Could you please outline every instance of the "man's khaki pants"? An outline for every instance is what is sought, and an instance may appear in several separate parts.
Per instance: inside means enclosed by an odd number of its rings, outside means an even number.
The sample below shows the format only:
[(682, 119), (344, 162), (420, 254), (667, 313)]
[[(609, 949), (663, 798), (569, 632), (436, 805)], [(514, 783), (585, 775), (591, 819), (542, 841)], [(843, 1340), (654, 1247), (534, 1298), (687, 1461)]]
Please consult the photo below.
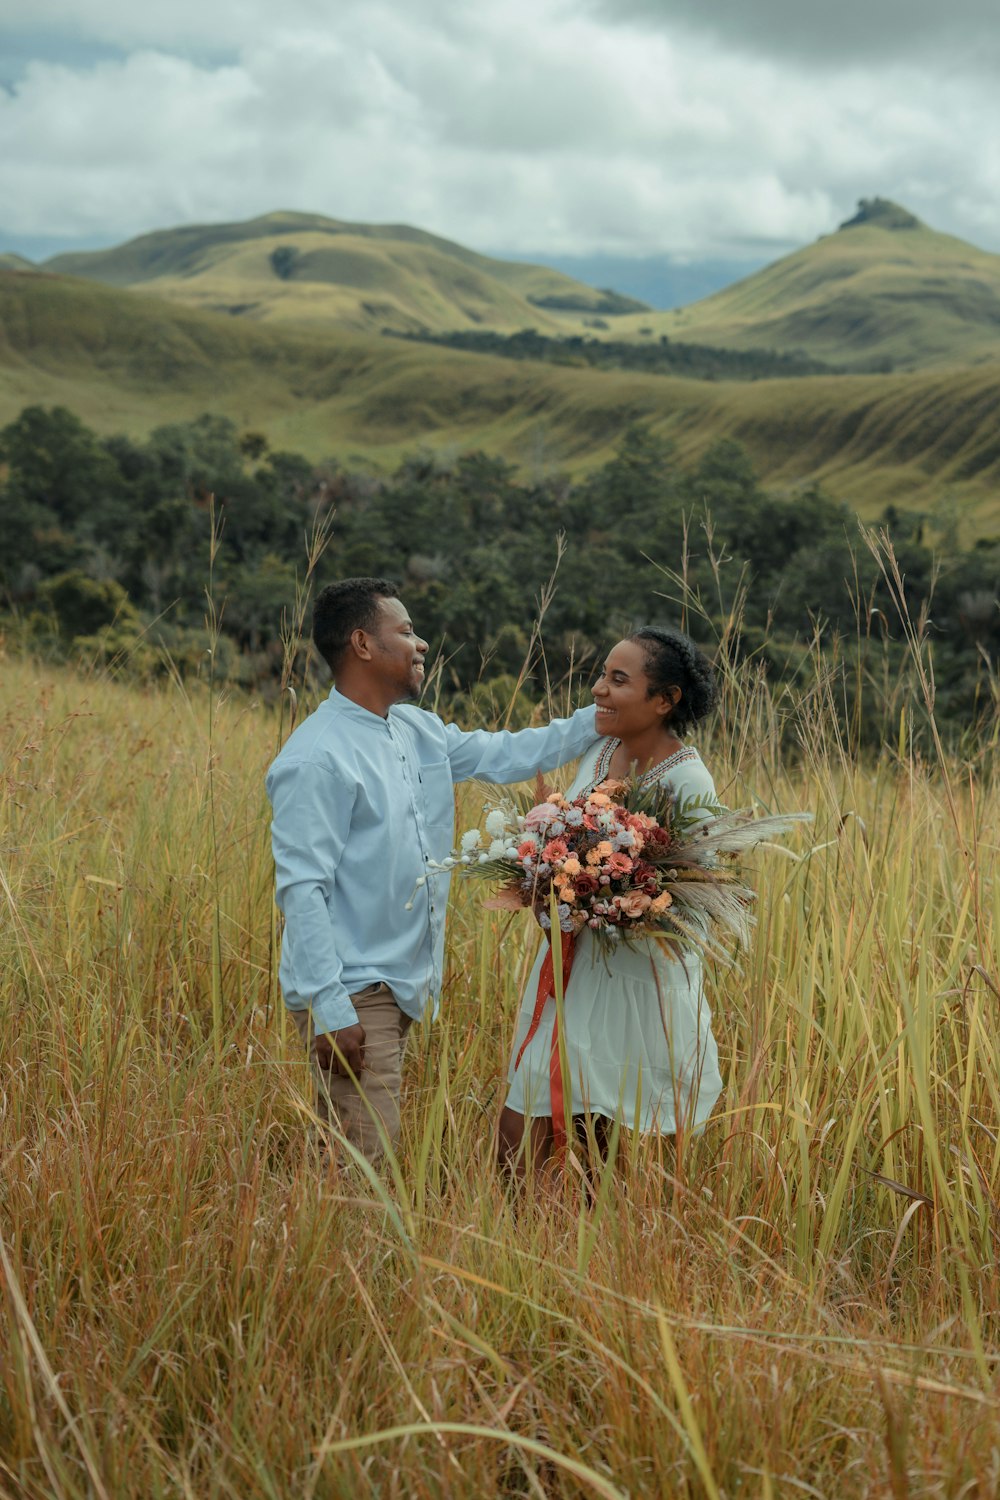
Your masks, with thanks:
[(383, 1153), (383, 1143), (373, 1113), (380, 1118), (385, 1134), (394, 1148), (398, 1141), (400, 1123), (399, 1104), (403, 1054), (412, 1019), (401, 1011), (389, 987), (381, 983), (368, 986), (350, 998), (365, 1032), (364, 1067), (359, 1082), (321, 1066), (317, 1058), (311, 1010), (290, 1011), (308, 1053), (315, 1090), (314, 1106), (322, 1123), (333, 1125), (372, 1163)]

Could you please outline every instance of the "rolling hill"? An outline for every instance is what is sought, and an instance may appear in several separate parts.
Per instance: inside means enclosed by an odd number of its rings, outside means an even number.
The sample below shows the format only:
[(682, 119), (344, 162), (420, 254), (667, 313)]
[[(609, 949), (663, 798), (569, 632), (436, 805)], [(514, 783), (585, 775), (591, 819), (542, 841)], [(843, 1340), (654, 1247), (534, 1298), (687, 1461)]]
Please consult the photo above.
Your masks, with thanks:
[(927, 227), (906, 210), (884, 199), (862, 200), (858, 213), (838, 230), (728, 288), (685, 308), (616, 321), (614, 337), (639, 336), (640, 325), (669, 338), (741, 349), (798, 350), (832, 365), (856, 369), (861, 365), (911, 369), (973, 364), (1000, 359), (1000, 257)]
[(263, 431), (275, 446), (356, 465), (389, 466), (420, 447), (452, 453), (480, 447), (528, 468), (584, 470), (608, 458), (629, 423), (641, 420), (676, 440), (681, 458), (690, 461), (721, 436), (744, 442), (766, 482), (786, 489), (816, 480), (870, 518), (891, 502), (918, 508), (951, 503), (961, 512), (967, 537), (996, 530), (1000, 473), (1000, 366), (966, 371), (745, 382), (703, 381), (525, 363), (341, 330), (297, 330), (185, 308), (155, 297), (63, 276), (0, 270), (0, 425), (29, 403), (64, 404), (99, 431), (143, 434), (156, 426), (211, 410), (229, 416), (242, 428)]
[(731, 349), (791, 351), (855, 373), (960, 366), (1000, 360), (1000, 257), (929, 228), (900, 206), (879, 198), (862, 201), (858, 213), (837, 230), (733, 285), (685, 308), (659, 313), (545, 267), (491, 259), (437, 236), (407, 226), (355, 224), (308, 214), (275, 213), (242, 223), (182, 227), (148, 234), (110, 250), (57, 256), (43, 269), (148, 292), (188, 306), (262, 323), (394, 332), (534, 329), (551, 337), (570, 335), (648, 342), (658, 337)]
[(429, 233), (408, 227), (353, 224), (306, 214), (276, 213), (243, 223), (185, 227), (151, 233), (107, 251), (57, 255), (44, 269), (121, 287), (135, 287), (192, 307), (268, 322), (335, 325), (355, 330), (436, 331), (483, 327), (514, 331), (532, 325), (550, 332), (582, 330), (585, 320), (644, 309), (640, 302), (598, 291), (546, 267), (491, 259)]

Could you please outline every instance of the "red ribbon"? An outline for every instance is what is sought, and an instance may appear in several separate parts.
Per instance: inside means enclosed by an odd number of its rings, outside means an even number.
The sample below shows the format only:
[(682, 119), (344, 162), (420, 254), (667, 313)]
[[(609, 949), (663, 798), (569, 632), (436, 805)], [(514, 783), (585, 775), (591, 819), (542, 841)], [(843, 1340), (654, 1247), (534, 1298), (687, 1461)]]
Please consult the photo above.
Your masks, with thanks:
[[(553, 1020), (549, 1070), (551, 1111), (554, 1151), (558, 1154), (565, 1149), (567, 1142), (562, 1071), (558, 1041), (558, 1012)], [(534, 1008), (528, 1030), (517, 1055), (514, 1066), (516, 1071), (527, 1047), (537, 1033), (546, 1001), (555, 995), (551, 937), (540, 972)], [(562, 985), (564, 995), (570, 977), (575, 949), (575, 934), (563, 932), (561, 936), (562, 966)]]

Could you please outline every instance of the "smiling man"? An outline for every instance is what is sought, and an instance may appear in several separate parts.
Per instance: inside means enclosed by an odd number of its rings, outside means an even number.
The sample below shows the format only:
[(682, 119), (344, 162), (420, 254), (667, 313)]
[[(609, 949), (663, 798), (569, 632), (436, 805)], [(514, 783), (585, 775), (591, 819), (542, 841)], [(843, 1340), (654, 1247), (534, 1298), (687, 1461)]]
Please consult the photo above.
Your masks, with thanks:
[(384, 579), (354, 578), (326, 587), (315, 601), (313, 639), (336, 679), (328, 698), (290, 737), (268, 772), (277, 902), (286, 919), (279, 976), (286, 1004), (310, 1053), (319, 1118), (334, 1124), (370, 1161), (378, 1158), (382, 1144), (376, 1114), (391, 1142), (398, 1140), (401, 1062), (409, 1025), (436, 1004), (441, 986), (448, 877), (442, 874), (417, 883), (451, 851), (455, 783), (472, 778), (498, 783), (521, 781), (575, 759), (595, 739), (594, 708), (581, 709), (570, 718), (515, 733), (466, 732), (409, 702), (421, 693), (427, 644), (416, 633), (395, 586)]

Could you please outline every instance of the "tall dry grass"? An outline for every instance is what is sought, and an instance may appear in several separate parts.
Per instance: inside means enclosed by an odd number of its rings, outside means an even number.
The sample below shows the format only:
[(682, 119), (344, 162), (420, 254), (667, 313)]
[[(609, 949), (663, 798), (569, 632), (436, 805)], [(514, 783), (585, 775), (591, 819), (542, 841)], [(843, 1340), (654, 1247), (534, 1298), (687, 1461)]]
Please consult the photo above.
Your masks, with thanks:
[(1000, 1486), (997, 1389), (1000, 1078), (996, 855), (1000, 800), (986, 766), (920, 758), (900, 729), (876, 761), (854, 756), (831, 680), (792, 706), (746, 666), (727, 675), (726, 702), (706, 757), (729, 804), (811, 809), (816, 823), (791, 843), (796, 859), (761, 855), (759, 923), (750, 953), (709, 980), (726, 1090), (704, 1135), (674, 1143), (626, 1137), (591, 1201), (571, 1186), (561, 1202), (512, 1210), (493, 1175), (493, 1137), (514, 1017), (535, 934), (455, 892), (441, 1018), (416, 1032), (408, 1052), (400, 1159), (380, 1176), (326, 1171), (308, 1143), (305, 1067), (276, 993), (276, 936), (263, 775), (280, 735), (275, 711), (181, 684), (147, 691), (4, 659), (0, 847), (1, 1248), (0, 1492), (12, 1496), (254, 1497), (684, 1495), (989, 1496)]

